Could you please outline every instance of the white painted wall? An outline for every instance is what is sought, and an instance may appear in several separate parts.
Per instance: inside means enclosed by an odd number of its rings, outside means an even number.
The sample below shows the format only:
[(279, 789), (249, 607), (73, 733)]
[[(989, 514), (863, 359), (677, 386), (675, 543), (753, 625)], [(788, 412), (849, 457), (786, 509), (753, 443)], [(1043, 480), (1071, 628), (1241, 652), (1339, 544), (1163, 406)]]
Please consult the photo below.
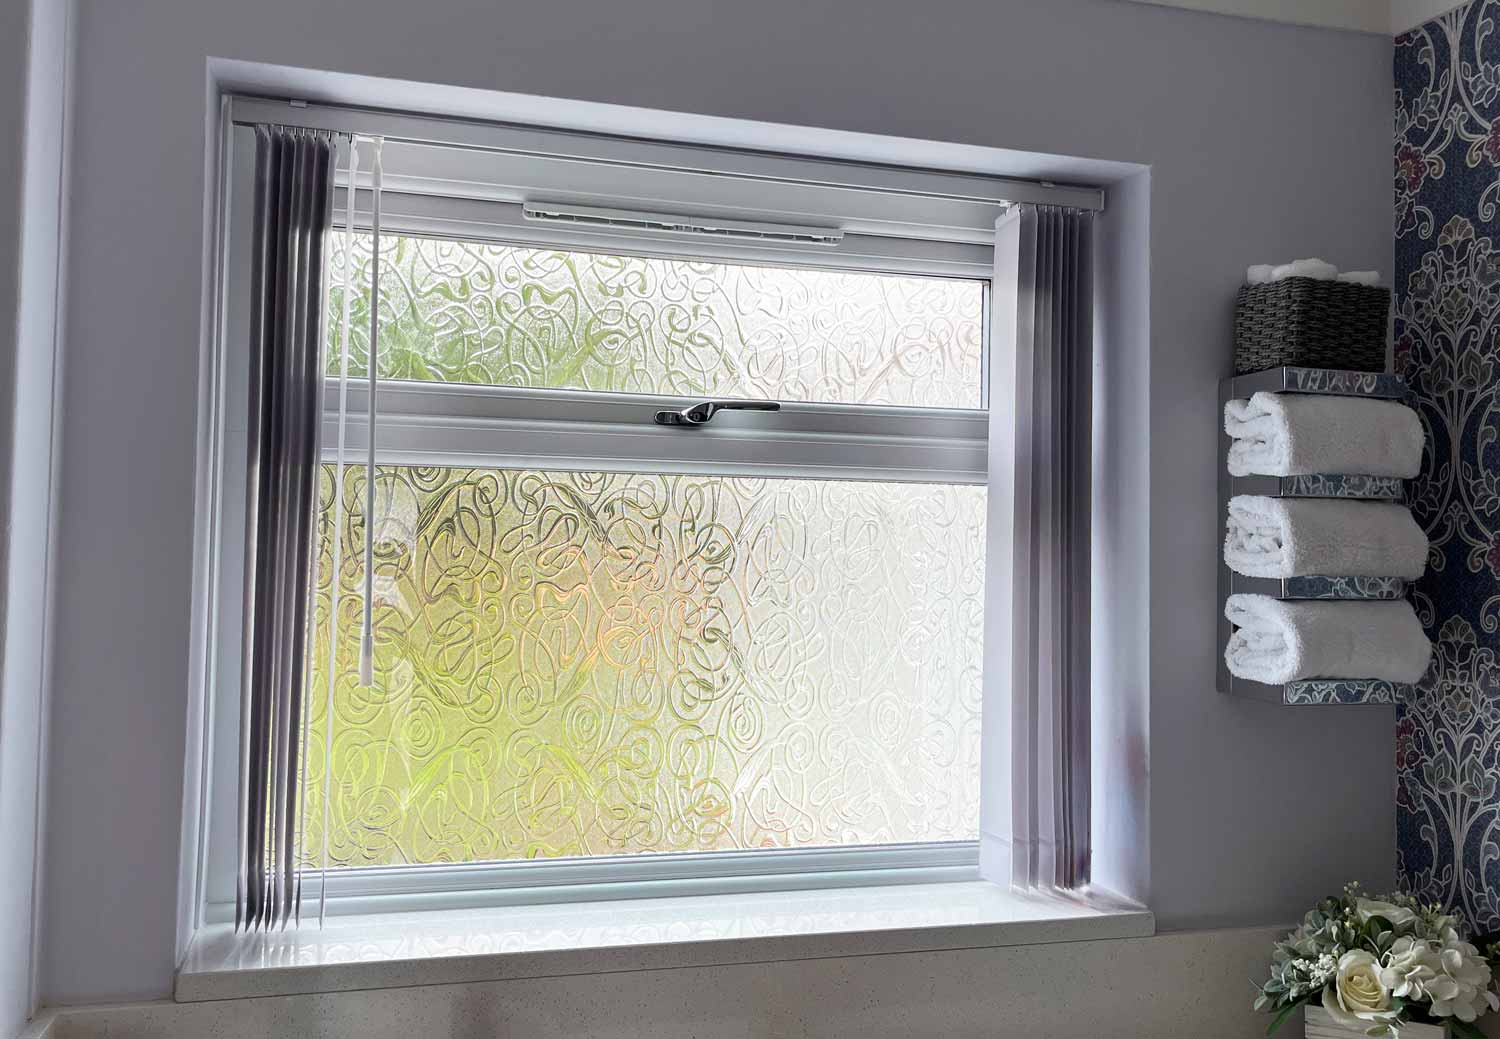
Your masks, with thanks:
[(48, 534), (52, 513), (55, 336), (64, 155), (69, 3), (58, 0), (0, 4), (0, 516), (5, 519), (0, 531), (0, 1036), (14, 1035), (32, 1009), (35, 934), (34, 875), (38, 844), (39, 772), (44, 744), (48, 594)]
[[(1232, 294), (1248, 262), (1319, 254), (1346, 268), (1390, 267), (1390, 40), (1099, 0), (933, 0), (916, 9), (906, 0), (759, 0), (642, 0), (626, 8), (585, 0), (499, 5), (490, 0), (261, 0), (254, 4), (206, 4), (195, 0), (83, 1), (79, 24), (66, 407), (43, 980), (47, 1002), (159, 996), (170, 991), (187, 691), (196, 368), (202, 270), (206, 59), (215, 57), (783, 123), (1150, 164), (1150, 176), (1116, 188), (1126, 201), (1149, 195), (1150, 255), (1116, 247), (1143, 292), (1112, 303), (1127, 326), (1150, 315), (1149, 395), (1122, 378), (1109, 407), (1113, 428), (1137, 433), (1121, 456), (1149, 484), (1145, 497), (1116, 486), (1126, 539), (1110, 548), (1121, 564), (1110, 593), (1131, 603), (1139, 652), (1116, 657), (1122, 703), (1150, 691), (1147, 724), (1125, 721), (1110, 735), (1152, 797), (1139, 857), (1112, 867), (1145, 881), (1162, 927), (1282, 922), (1351, 875), (1381, 884), (1393, 880), (1392, 720), (1388, 709), (1285, 710), (1215, 694), (1216, 381), (1227, 369)], [(1066, 163), (1036, 160), (1034, 172), (1065, 172)]]

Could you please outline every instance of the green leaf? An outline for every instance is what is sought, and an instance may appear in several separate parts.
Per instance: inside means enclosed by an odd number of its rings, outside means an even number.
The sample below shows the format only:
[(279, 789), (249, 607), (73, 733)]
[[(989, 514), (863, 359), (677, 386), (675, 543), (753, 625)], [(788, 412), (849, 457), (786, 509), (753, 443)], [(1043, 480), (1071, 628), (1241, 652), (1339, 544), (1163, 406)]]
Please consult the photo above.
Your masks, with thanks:
[(1319, 993), (1309, 993), (1300, 997), (1281, 1009), (1273, 1018), (1267, 1028), (1266, 1035), (1271, 1036), (1282, 1027), (1295, 1011), (1311, 1000), (1313, 995)]

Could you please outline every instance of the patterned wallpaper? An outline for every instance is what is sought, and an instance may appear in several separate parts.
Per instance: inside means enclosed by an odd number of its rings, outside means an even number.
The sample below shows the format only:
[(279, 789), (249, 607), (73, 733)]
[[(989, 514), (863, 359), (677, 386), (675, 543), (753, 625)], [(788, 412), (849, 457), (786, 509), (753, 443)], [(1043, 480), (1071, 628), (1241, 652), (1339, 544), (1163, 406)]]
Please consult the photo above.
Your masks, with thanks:
[(1410, 699), (1398, 707), (1397, 764), (1398, 866), (1404, 886), (1456, 909), (1482, 930), (1500, 928), (1500, 668), (1495, 651), (1500, 644), (1500, 367), (1500, 168), (1500, 0), (1474, 1), (1395, 39), (1395, 364), (1412, 386), (1429, 437), (1423, 475), (1411, 485), (1412, 508), (1434, 543), (1428, 573), (1416, 586), (1416, 607), (1436, 646), (1436, 663)]

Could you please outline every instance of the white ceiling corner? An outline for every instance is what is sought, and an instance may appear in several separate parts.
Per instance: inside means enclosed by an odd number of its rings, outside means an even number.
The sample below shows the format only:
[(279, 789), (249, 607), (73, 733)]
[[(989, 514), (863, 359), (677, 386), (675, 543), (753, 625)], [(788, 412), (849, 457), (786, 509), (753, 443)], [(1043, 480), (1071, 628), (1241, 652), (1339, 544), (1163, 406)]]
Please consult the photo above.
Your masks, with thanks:
[(1132, 2), (1180, 8), (1233, 16), (1394, 36), (1462, 5), (1462, 0), (1128, 0)]
[(1465, 0), (1390, 0), (1392, 34), (1398, 34), (1418, 26), (1440, 15), (1464, 5)]

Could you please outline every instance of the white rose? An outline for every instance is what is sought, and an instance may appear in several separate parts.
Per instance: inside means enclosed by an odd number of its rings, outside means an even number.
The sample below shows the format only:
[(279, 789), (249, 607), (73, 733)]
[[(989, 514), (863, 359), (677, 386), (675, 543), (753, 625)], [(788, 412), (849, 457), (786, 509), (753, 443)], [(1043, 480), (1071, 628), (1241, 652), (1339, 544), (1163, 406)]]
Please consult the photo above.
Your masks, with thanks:
[(1343, 1026), (1364, 1031), (1372, 1024), (1388, 1023), (1396, 1018), (1398, 1012), (1391, 1009), (1391, 992), (1381, 981), (1379, 961), (1370, 953), (1363, 950), (1352, 950), (1340, 956), (1333, 984), (1325, 987), (1322, 998), (1323, 1007)]
[(1356, 904), (1356, 912), (1361, 923), (1367, 923), (1374, 917), (1378, 916), (1387, 920), (1397, 932), (1415, 925), (1418, 916), (1411, 910), (1388, 902), (1359, 898)]

